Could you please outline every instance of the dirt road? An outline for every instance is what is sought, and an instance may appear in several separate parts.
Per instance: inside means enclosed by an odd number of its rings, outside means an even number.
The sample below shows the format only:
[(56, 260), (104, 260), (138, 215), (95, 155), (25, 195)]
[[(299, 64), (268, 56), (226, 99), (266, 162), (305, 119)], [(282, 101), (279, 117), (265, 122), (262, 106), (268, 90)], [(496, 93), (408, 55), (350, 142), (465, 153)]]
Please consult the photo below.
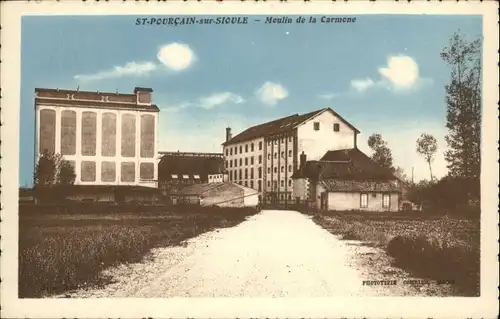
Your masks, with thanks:
[[(357, 242), (343, 241), (317, 225), (307, 216), (294, 211), (277, 211), (267, 210), (253, 216), (238, 226), (209, 232), (188, 241), (184, 247), (170, 247), (154, 249), (150, 257), (140, 263), (121, 266), (107, 270), (106, 274), (113, 277), (115, 282), (103, 288), (82, 290), (71, 293), (71, 297), (292, 297), (369, 296), (384, 295), (398, 296), (409, 295), (435, 295), (440, 293), (409, 285), (403, 284), (403, 280), (411, 279), (406, 273), (390, 266), (389, 260), (381, 250), (363, 245)], [(362, 283), (367, 280), (374, 281), (397, 281), (397, 285), (367, 285)]]

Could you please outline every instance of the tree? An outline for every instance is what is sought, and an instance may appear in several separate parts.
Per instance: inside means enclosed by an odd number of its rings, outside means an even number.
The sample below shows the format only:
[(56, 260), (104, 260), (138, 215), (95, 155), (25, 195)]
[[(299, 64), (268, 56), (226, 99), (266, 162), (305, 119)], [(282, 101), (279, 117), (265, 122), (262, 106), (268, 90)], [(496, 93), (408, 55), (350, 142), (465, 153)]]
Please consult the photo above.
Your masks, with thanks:
[(480, 174), (480, 145), (481, 121), (481, 43), (479, 39), (469, 42), (458, 32), (451, 37), (450, 42), (441, 53), (441, 57), (451, 68), (451, 82), (445, 86), (447, 110), (447, 127), (449, 131), (445, 138), (449, 148), (445, 153), (445, 158), (448, 163), (449, 174), (453, 177), (460, 177), (468, 179), (478, 179)]
[(394, 170), (393, 165), (392, 152), (388, 147), (387, 142), (383, 140), (382, 136), (376, 133), (371, 135), (368, 139), (368, 145), (374, 152), (371, 157), (373, 161), (382, 167), (387, 169)]
[(396, 166), (395, 168), (394, 166), (393, 174), (399, 179), (406, 184), (407, 184), (411, 181), (410, 180), (408, 176), (402, 167), (398, 166)]
[(417, 140), (417, 153), (424, 157), (427, 162), (429, 166), (430, 174), (431, 181), (433, 181), (433, 176), (432, 172), (431, 163), (434, 159), (434, 156), (437, 150), (437, 142), (434, 136), (430, 135), (431, 134), (422, 133), (420, 137)]
[(67, 186), (73, 185), (76, 178), (76, 176), (73, 165), (68, 161), (63, 159), (63, 155), (46, 152), (44, 152), (39, 158), (38, 162), (35, 168), (34, 177), (34, 186), (40, 196), (45, 197), (52, 197), (60, 195), (63, 196), (67, 190)]

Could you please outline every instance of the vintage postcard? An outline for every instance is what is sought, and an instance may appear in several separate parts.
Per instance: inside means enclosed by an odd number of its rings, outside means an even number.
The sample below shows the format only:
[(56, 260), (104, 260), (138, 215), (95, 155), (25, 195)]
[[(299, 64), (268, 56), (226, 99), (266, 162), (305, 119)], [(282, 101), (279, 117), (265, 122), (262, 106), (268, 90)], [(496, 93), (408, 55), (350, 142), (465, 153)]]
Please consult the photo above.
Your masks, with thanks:
[(495, 2), (388, 2), (266, 1), (109, 2), (44, 1), (38, 2), (2, 2), (1, 137), (1, 300), (2, 316), (10, 318), (115, 317), (126, 318), (339, 317), (360, 318), (493, 318), (498, 312), (498, 54), (498, 19)]

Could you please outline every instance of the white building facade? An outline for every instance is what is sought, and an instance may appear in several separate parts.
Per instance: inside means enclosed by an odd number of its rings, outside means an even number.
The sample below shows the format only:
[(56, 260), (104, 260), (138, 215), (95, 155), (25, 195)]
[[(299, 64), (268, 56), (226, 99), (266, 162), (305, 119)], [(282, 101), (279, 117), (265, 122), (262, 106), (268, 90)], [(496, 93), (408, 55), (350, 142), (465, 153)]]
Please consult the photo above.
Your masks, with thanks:
[(151, 104), (151, 88), (136, 88), (133, 94), (105, 93), (50, 89), (35, 89), (35, 106), (36, 131), (35, 148), (35, 163), (43, 152), (60, 154), (74, 166), (76, 176), (75, 185), (127, 185), (157, 187), (158, 173), (157, 156), (158, 106)]
[(300, 153), (304, 152), (312, 160), (321, 158), (326, 151), (352, 148), (356, 147), (358, 130), (329, 108), (328, 108), (301, 115), (298, 114), (256, 126), (250, 128), (232, 138), (229, 131), (224, 144), (225, 167), (228, 172), (229, 180), (254, 189), (261, 193), (261, 197), (265, 203), (280, 203), (292, 201), (293, 185), (292, 174), (298, 169)]

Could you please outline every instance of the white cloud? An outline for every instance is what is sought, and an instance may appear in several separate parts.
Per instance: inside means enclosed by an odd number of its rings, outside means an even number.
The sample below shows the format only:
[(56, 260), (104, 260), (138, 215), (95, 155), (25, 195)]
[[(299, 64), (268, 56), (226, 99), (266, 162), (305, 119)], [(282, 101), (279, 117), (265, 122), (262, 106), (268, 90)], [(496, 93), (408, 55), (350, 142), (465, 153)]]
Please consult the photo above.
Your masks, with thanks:
[(366, 78), (362, 79), (357, 79), (351, 80), (351, 81), (350, 85), (356, 90), (360, 92), (362, 92), (374, 86), (375, 84), (375, 82), (370, 78)]
[(444, 154), (447, 147), (445, 140), (446, 129), (444, 123), (403, 122), (397, 125), (383, 126), (383, 129), (371, 130), (363, 130), (367, 133), (358, 135), (358, 147), (369, 156), (372, 152), (367, 144), (368, 137), (373, 133), (380, 133), (384, 139), (388, 142), (388, 145), (392, 152), (394, 165), (402, 167), (409, 178), (411, 178), (412, 168), (414, 169), (414, 175), (415, 181), (425, 179), (430, 180), (430, 174), (428, 165), (424, 158), (419, 155), (416, 151), (416, 141), (421, 134), (425, 132), (432, 135), (437, 138), (438, 148), (434, 160), (431, 164), (434, 177), (440, 178), (446, 175), (448, 171), (446, 167), (447, 162), (445, 161)]
[(145, 76), (149, 74), (156, 69), (156, 65), (151, 62), (130, 62), (122, 66), (116, 66), (111, 69), (91, 74), (83, 74), (75, 75), (74, 79), (78, 80), (87, 81), (99, 80), (112, 78), (116, 78), (124, 76)]
[(192, 65), (196, 58), (196, 57), (193, 51), (188, 45), (180, 43), (169, 43), (171, 44), (164, 45), (160, 48), (157, 57), (160, 62), (171, 70), (178, 71), (185, 69)]
[(382, 76), (384, 80), (388, 81), (393, 88), (398, 89), (407, 89), (413, 86), (418, 83), (419, 77), (419, 69), (418, 65), (415, 60), (411, 57), (402, 55), (388, 57), (387, 66), (379, 68), (379, 72)]
[(255, 93), (258, 98), (264, 103), (271, 106), (276, 105), (279, 101), (284, 99), (288, 97), (288, 92), (285, 87), (278, 83), (271, 82), (267, 81), (258, 89), (257, 89)]
[(233, 93), (229, 92), (225, 92), (221, 93), (216, 93), (206, 97), (201, 98), (199, 102), (199, 106), (206, 109), (210, 109), (217, 106), (228, 103), (239, 104), (244, 103), (245, 101), (242, 97)]

